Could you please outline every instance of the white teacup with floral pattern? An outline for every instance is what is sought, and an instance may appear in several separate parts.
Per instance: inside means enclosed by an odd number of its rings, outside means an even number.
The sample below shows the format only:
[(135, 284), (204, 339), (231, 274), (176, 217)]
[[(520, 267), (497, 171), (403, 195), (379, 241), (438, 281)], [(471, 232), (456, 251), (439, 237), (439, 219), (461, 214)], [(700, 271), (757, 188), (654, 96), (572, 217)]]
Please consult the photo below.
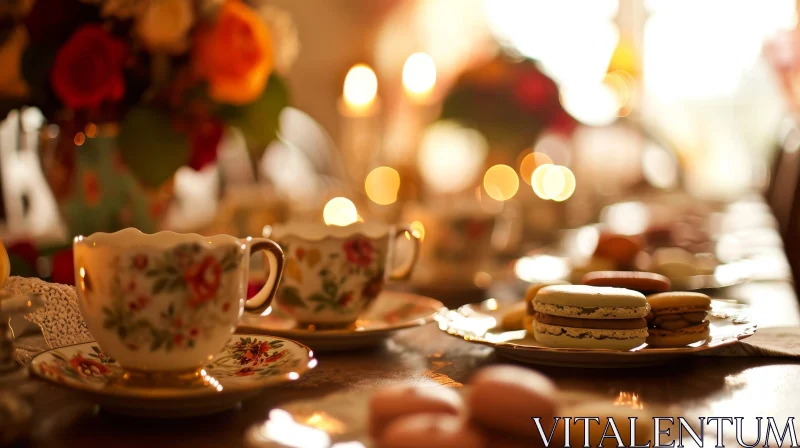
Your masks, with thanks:
[[(76, 237), (73, 245), (76, 287), (83, 316), (91, 333), (105, 352), (127, 369), (146, 372), (191, 371), (209, 363), (220, 351), (233, 332), (244, 310), (260, 314), (270, 305), (282, 275), (284, 263), (283, 253), (275, 242), (262, 238), (239, 239), (227, 235), (205, 236), (170, 232), (145, 234), (135, 229), (129, 228), (113, 233), (100, 233)], [(250, 255), (256, 251), (264, 252), (269, 269), (266, 284), (252, 299), (246, 300)]]
[[(286, 255), (286, 265), (285, 274), (276, 298), (276, 305), (290, 313), (297, 321), (300, 327), (328, 328), (345, 327), (355, 322), (361, 313), (381, 293), (385, 280), (407, 280), (416, 262), (420, 242), (415, 233), (405, 226), (395, 226), (373, 223), (361, 223), (345, 226), (329, 226), (322, 224), (296, 223), (275, 226), (269, 235), (281, 245)], [(401, 265), (395, 266), (394, 254), (397, 242), (407, 240), (413, 245), (412, 255)]]

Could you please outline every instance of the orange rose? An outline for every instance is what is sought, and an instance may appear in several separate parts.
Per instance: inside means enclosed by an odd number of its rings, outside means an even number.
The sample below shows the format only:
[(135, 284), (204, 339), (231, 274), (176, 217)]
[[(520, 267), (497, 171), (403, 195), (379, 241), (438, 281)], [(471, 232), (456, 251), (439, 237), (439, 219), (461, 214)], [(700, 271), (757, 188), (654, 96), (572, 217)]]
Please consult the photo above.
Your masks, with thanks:
[(252, 9), (236, 0), (228, 0), (220, 9), (216, 22), (210, 26), (199, 30), (194, 51), (194, 66), (199, 75), (208, 80), (210, 97), (219, 102), (240, 105), (250, 103), (259, 97), (264, 90), (273, 67), (273, 52), (270, 34), (266, 25)]

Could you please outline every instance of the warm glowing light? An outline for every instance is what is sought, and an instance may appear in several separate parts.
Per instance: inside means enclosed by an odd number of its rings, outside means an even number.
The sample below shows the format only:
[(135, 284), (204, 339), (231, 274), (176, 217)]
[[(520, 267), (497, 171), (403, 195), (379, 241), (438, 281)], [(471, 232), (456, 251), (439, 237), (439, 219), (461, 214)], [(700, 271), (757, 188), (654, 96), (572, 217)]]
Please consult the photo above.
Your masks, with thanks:
[(410, 225), (412, 235), (421, 241), (423, 241), (425, 236), (425, 229), (423, 224), (419, 221), (413, 221)]
[(642, 174), (649, 183), (655, 187), (660, 188), (671, 188), (677, 186), (678, 182), (678, 169), (677, 162), (674, 156), (666, 149), (657, 145), (650, 143), (643, 148), (641, 164), (642, 164)]
[(358, 215), (357, 210), (353, 202), (346, 198), (342, 197), (337, 197), (330, 200), (325, 206), (323, 212), (323, 219), (327, 225), (346, 226), (354, 223), (358, 221)]
[(397, 196), (400, 186), (400, 174), (394, 169), (389, 167), (384, 166), (373, 169), (367, 176), (365, 182), (365, 191), (370, 200), (381, 205), (388, 205), (393, 203), (397, 200)]
[(97, 135), (97, 127), (94, 123), (90, 123), (88, 124), (87, 124), (84, 131), (86, 136), (86, 137), (93, 138)]
[(575, 190), (576, 184), (576, 180), (574, 175), (570, 169), (566, 167), (556, 165), (546, 173), (542, 180), (544, 192), (554, 201), (561, 202), (571, 197)]
[(378, 85), (377, 77), (372, 69), (368, 66), (364, 64), (357, 64), (350, 69), (345, 79), (343, 93), (345, 103), (351, 111), (358, 112), (364, 112), (370, 109), (374, 102), (377, 95)]
[(421, 176), (427, 186), (439, 193), (455, 193), (463, 191), (472, 186), (479, 176), (488, 151), (488, 143), (482, 134), (476, 130), (467, 128), (453, 121), (440, 121), (427, 128), (422, 137), (418, 157), (418, 165)]
[(565, 86), (561, 90), (561, 104), (570, 115), (581, 123), (591, 126), (604, 126), (614, 123), (618, 118), (618, 112), (621, 106), (617, 91), (609, 85), (602, 82)]
[(296, 372), (291, 372), (287, 375), (290, 380), (296, 380), (301, 376)]
[(498, 164), (493, 166), (488, 169), (484, 177), (483, 185), (488, 195), (492, 198), (499, 201), (504, 201), (510, 199), (517, 193), (519, 186), (519, 179), (514, 169), (507, 165)]
[(85, 135), (83, 132), (79, 132), (75, 134), (74, 139), (74, 143), (76, 146), (80, 146), (84, 144), (85, 140)]
[(85, 278), (86, 274), (86, 272), (84, 268), (82, 266), (79, 270), (79, 274), (81, 278)]
[[(480, 271), (476, 272), (473, 278), (473, 282), (477, 288), (487, 288), (491, 285), (492, 281), (492, 276), (486, 272)], [(494, 305), (494, 310), (498, 309), (497, 308), (497, 303), (495, 300)], [(493, 298), (488, 300), (494, 300)]]
[(404, 65), (402, 75), (403, 85), (408, 96), (415, 100), (422, 101), (427, 100), (434, 88), (436, 81), (436, 67), (432, 58), (428, 55), (424, 53), (415, 53), (408, 57)]
[(568, 261), (563, 258), (546, 255), (536, 255), (538, 256), (524, 257), (520, 258), (515, 264), (514, 269), (515, 274), (519, 279), (529, 282), (551, 282), (561, 280), (567, 277), (570, 271), (570, 267)]
[(531, 178), (531, 184), (536, 195), (543, 199), (549, 199), (548, 195), (544, 189), (544, 177), (550, 169), (556, 165), (550, 164), (544, 164), (539, 166), (535, 169)]
[(519, 173), (524, 182), (531, 186), (531, 181), (534, 170), (538, 167), (545, 164), (553, 164), (553, 160), (548, 155), (541, 152), (528, 152), (519, 163)]
[(626, 235), (635, 235), (640, 234), (645, 231), (649, 223), (650, 217), (648, 208), (642, 202), (622, 202), (606, 207), (601, 214), (601, 219), (607, 226), (610, 231), (614, 233)]

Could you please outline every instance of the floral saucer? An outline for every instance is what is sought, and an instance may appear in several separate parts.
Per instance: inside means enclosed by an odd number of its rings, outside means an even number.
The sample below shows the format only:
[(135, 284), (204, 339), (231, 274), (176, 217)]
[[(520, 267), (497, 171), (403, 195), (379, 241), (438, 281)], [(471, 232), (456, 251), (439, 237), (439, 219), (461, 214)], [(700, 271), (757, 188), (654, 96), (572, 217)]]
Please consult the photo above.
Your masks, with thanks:
[(341, 351), (376, 346), (399, 330), (423, 325), (432, 322), (435, 314), (444, 309), (443, 303), (431, 298), (409, 293), (390, 291), (383, 291), (353, 326), (342, 329), (318, 329), (298, 328), (295, 320), (287, 313), (279, 308), (272, 308), (270, 315), (258, 317), (244, 316), (239, 325), (238, 332), (249, 333), (265, 333), (294, 339), (308, 345), (316, 351)]
[(757, 326), (749, 322), (747, 315), (748, 306), (723, 300), (712, 300), (712, 309), (709, 316), (710, 326), (710, 337), (706, 340), (683, 347), (671, 348), (650, 348), (646, 344), (628, 351), (604, 349), (556, 348), (546, 347), (537, 342), (533, 337), (526, 334), (526, 330), (504, 331), (500, 325), (503, 314), (509, 310), (509, 305), (500, 303), (492, 298), (479, 304), (463, 306), (455, 310), (446, 310), (437, 314), (435, 318), (442, 331), (471, 343), (486, 345), (494, 348), (497, 354), (522, 363), (531, 364), (591, 368), (613, 368), (646, 366), (668, 364), (683, 356), (695, 354), (730, 345), (755, 334)]
[(244, 334), (234, 334), (214, 361), (198, 372), (188, 374), (176, 381), (160, 384), (137, 384), (115, 360), (105, 355), (95, 342), (84, 343), (48, 350), (34, 357), (30, 365), (31, 372), (42, 379), (83, 393), (107, 410), (116, 413), (148, 417), (183, 417), (209, 414), (231, 408), (241, 401), (255, 395), (263, 388), (295, 380), (318, 363), (309, 348), (292, 340), (269, 336)]

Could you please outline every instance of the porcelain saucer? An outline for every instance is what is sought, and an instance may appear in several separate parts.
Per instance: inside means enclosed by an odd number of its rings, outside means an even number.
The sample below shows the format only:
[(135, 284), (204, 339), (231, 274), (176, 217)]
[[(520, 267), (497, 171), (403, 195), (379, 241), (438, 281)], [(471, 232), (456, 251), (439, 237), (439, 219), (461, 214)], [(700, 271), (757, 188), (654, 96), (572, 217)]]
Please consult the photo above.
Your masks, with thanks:
[(278, 308), (273, 307), (269, 315), (258, 317), (245, 316), (239, 323), (239, 332), (268, 334), (295, 339), (309, 346), (317, 352), (341, 351), (376, 346), (396, 332), (402, 329), (419, 326), (432, 322), (434, 315), (444, 308), (443, 304), (435, 299), (405, 292), (383, 291), (353, 326), (343, 329), (318, 329), (298, 328), (296, 322), (289, 314)]
[(104, 409), (115, 413), (147, 417), (183, 417), (210, 414), (234, 407), (241, 401), (257, 394), (263, 388), (296, 380), (318, 363), (309, 347), (288, 339), (262, 335), (234, 334), (214, 361), (196, 373), (191, 373), (177, 381), (161, 384), (136, 384), (125, 370), (113, 359), (104, 354), (95, 341), (48, 350), (34, 357), (30, 365), (31, 372), (42, 379), (84, 394)]
[(754, 334), (757, 326), (749, 322), (747, 316), (748, 306), (721, 300), (712, 300), (712, 310), (709, 316), (710, 326), (710, 335), (707, 340), (678, 348), (649, 348), (646, 344), (628, 351), (604, 349), (552, 348), (540, 344), (533, 337), (526, 334), (526, 330), (504, 331), (499, 324), (504, 313), (508, 311), (510, 306), (499, 303), (492, 298), (480, 304), (466, 305), (454, 310), (439, 312), (436, 317), (440, 330), (469, 342), (493, 347), (496, 353), (502, 356), (522, 363), (533, 364), (591, 368), (610, 368), (658, 365), (670, 363), (681, 357), (696, 354), (723, 346), (733, 344)]

